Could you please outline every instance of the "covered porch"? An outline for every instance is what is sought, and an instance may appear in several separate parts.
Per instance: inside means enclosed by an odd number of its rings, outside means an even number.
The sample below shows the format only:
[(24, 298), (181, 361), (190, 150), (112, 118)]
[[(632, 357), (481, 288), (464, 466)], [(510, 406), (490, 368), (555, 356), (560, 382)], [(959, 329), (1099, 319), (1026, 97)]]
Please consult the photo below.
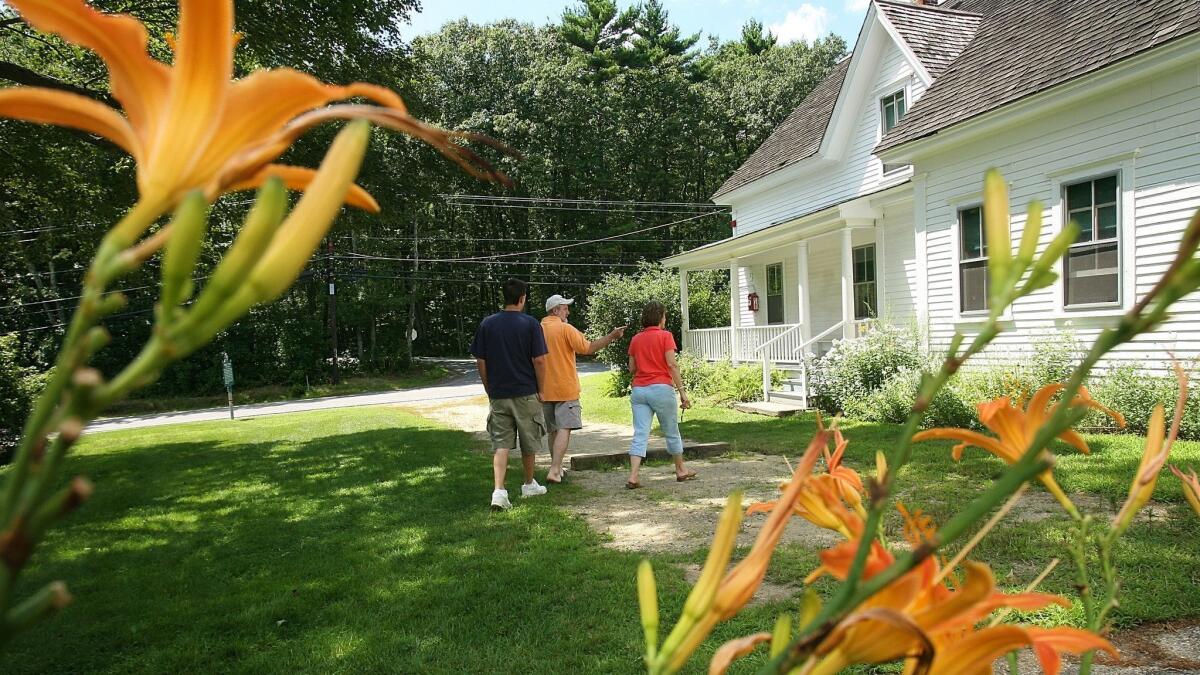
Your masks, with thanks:
[[(679, 270), (684, 349), (708, 360), (730, 359), (736, 362), (760, 362), (781, 367), (798, 366), (828, 350), (835, 341), (859, 337), (873, 319), (905, 320), (912, 316), (916, 284), (914, 272), (915, 246), (910, 190), (897, 190), (880, 200), (861, 199), (680, 254), (664, 261)], [(727, 269), (731, 279), (729, 303), (731, 320), (727, 326), (693, 326), (689, 315), (688, 276), (694, 270)]]

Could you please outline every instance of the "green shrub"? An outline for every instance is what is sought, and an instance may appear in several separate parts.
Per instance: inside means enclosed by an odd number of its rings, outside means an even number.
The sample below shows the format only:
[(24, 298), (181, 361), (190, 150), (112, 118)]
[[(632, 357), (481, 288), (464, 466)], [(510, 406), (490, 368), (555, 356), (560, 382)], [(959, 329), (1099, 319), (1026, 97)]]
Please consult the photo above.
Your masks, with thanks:
[[(1143, 435), (1147, 432), (1149, 420), (1155, 406), (1161, 403), (1170, 417), (1173, 413), (1178, 392), (1177, 384), (1174, 377), (1152, 375), (1136, 364), (1127, 364), (1112, 369), (1105, 373), (1093, 376), (1089, 388), (1093, 397), (1098, 401), (1124, 415), (1126, 420), (1124, 432)], [(1089, 416), (1081, 426), (1117, 431), (1116, 425), (1108, 416), (1097, 413)], [(1193, 434), (1200, 430), (1185, 424), (1181, 429), (1181, 435), (1188, 433)], [(1194, 396), (1188, 396), (1195, 402)]]
[(902, 370), (919, 370), (925, 365), (919, 332), (914, 326), (902, 327), (879, 323), (858, 340), (836, 342), (831, 350), (819, 359), (814, 360), (811, 370), (811, 386), (818, 405), (833, 412), (849, 412), (849, 408), (860, 409), (869, 395), (878, 389), (891, 377)]
[[(681, 337), (680, 294), (678, 274), (659, 265), (644, 264), (635, 275), (607, 274), (598, 282), (589, 287), (586, 315), (588, 327), (599, 335), (621, 325), (629, 326), (625, 336), (599, 352), (596, 358), (625, 372), (628, 367), (627, 347), (633, 336), (642, 329), (640, 319), (643, 307), (651, 301), (661, 302), (667, 307), (667, 329), (674, 334), (677, 345), (682, 346)], [(693, 327), (726, 326), (729, 322), (729, 306), (726, 280), (719, 271), (698, 271), (689, 273), (689, 315)]]
[(21, 365), (18, 355), (18, 340), (16, 335), (0, 336), (0, 464), (7, 463), (11, 452), (15, 447), (34, 399), (40, 392), (45, 381), (45, 376), (37, 373), (32, 369)]
[[(728, 360), (716, 362), (708, 362), (694, 355), (683, 353), (678, 356), (681, 378), (691, 398), (717, 404), (729, 404), (739, 402), (762, 400), (762, 372), (760, 364), (747, 364), (735, 366)], [(624, 371), (613, 371), (606, 380), (601, 394), (610, 397), (625, 397), (630, 393), (631, 375)], [(784, 377), (783, 371), (772, 371), (772, 386), (779, 386)]]
[[(903, 369), (890, 376), (881, 387), (860, 399), (851, 399), (845, 412), (848, 417), (864, 421), (899, 424), (906, 421), (920, 387), (921, 370)], [(951, 387), (944, 387), (939, 393), (927, 410), (923, 427), (969, 427), (976, 423), (973, 406)]]

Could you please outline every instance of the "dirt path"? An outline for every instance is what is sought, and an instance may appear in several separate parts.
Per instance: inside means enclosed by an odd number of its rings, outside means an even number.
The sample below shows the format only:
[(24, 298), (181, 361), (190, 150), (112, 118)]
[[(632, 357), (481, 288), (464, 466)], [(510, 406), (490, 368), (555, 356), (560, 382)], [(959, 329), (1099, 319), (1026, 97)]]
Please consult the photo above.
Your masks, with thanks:
[[(593, 529), (607, 535), (606, 545), (616, 549), (650, 553), (685, 554), (707, 548), (729, 493), (742, 489), (744, 505), (774, 499), (790, 471), (783, 457), (744, 453), (717, 458), (689, 461), (688, 466), (699, 473), (696, 480), (678, 484), (670, 467), (650, 465), (642, 470), (642, 490), (625, 490), (626, 470), (620, 469), (570, 472), (568, 481), (583, 490), (563, 506), (582, 517)], [(1200, 621), (1182, 621), (1146, 625), (1110, 636), (1123, 655), (1122, 665), (1097, 664), (1092, 671), (1095, 675), (1158, 675), (1186, 673), (1200, 675)], [(485, 439), (486, 397), (450, 401), (406, 402), (400, 407)], [(588, 423), (588, 427), (572, 435), (571, 454), (609, 453), (627, 448), (633, 430), (625, 426)], [(839, 541), (837, 535), (795, 517), (784, 532), (783, 541), (817, 549), (827, 548)], [(1057, 515), (1061, 507), (1043, 491), (1028, 491), (1008, 517), (1012, 519), (1034, 521)], [(764, 583), (752, 602), (758, 603), (788, 600), (803, 590), (802, 585)], [(761, 527), (766, 515), (751, 515), (744, 520), (737, 542), (739, 547), (751, 546)], [(1086, 495), (1072, 495), (1072, 499), (1093, 513), (1110, 513), (1113, 506)], [(1138, 519), (1151, 521), (1168, 517), (1164, 507), (1151, 503)], [(1020, 672), (1040, 672), (1031, 653), (1023, 653)], [(686, 577), (693, 583), (701, 571), (699, 565), (681, 564)], [(1077, 663), (1063, 663), (1063, 673), (1078, 673)], [(538, 464), (548, 465), (548, 454), (538, 454)], [(662, 438), (651, 437), (651, 444), (662, 447)], [(997, 665), (996, 673), (1007, 673), (1007, 666)]]

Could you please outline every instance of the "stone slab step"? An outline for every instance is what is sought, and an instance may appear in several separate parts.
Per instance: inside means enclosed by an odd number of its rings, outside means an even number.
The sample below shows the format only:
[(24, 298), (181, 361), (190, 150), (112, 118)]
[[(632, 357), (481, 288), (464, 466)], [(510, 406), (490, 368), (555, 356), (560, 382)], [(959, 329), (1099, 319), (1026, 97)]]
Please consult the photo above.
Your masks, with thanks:
[[(735, 410), (746, 413), (764, 415), (774, 417), (785, 417), (793, 415), (804, 410), (801, 406), (791, 402), (773, 401), (767, 402), (759, 402), (739, 403), (734, 406)], [(772, 392), (772, 397), (775, 398), (779, 396), (779, 392)]]
[[(570, 470), (585, 470), (611, 466), (619, 466), (628, 464), (628, 451), (579, 455), (570, 457)], [(684, 459), (695, 459), (715, 456), (729, 452), (731, 446), (725, 442), (715, 442), (711, 443), (684, 443)], [(669, 460), (672, 456), (663, 448), (650, 448), (647, 453), (647, 460)]]

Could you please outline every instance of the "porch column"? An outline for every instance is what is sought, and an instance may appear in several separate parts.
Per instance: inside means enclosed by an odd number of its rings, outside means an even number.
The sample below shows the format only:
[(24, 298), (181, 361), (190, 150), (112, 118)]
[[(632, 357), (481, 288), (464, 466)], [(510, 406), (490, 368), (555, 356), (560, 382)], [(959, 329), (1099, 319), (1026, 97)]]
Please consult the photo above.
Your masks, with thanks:
[(853, 271), (852, 234), (852, 230), (848, 227), (841, 232), (841, 293), (843, 332), (843, 338), (848, 340), (854, 337)]
[(688, 270), (681, 267), (679, 271), (680, 295), (680, 315), (682, 327), (682, 337), (683, 343), (682, 347), (686, 348), (688, 344), (688, 332), (690, 328), (689, 303), (688, 286)]
[(798, 301), (799, 305), (798, 320), (801, 325), (800, 331), (802, 338), (802, 343), (807, 342), (811, 337), (810, 289), (808, 263), (808, 244), (806, 240), (798, 241), (796, 246), (797, 264)]
[(739, 334), (740, 324), (741, 292), (739, 271), (740, 267), (738, 258), (730, 259), (729, 267), (730, 273), (730, 341), (731, 359), (735, 364), (739, 362), (740, 350), (740, 338)]

